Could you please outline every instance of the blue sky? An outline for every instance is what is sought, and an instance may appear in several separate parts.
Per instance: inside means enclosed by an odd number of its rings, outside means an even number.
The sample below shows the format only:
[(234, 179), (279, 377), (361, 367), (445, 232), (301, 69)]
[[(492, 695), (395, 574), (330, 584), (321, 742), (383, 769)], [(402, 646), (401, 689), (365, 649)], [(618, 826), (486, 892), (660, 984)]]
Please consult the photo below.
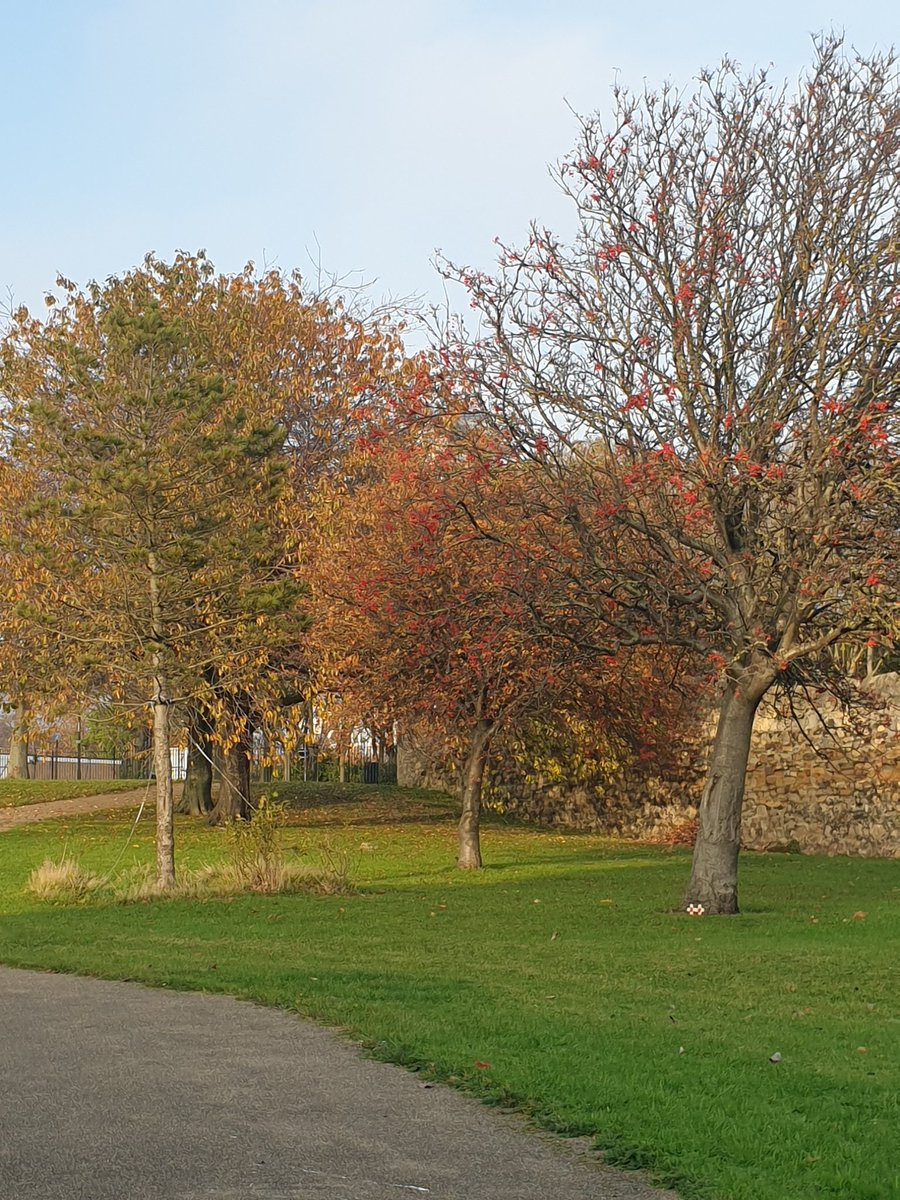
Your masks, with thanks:
[(565, 230), (569, 214), (546, 169), (575, 144), (576, 113), (605, 108), (613, 79), (684, 82), (728, 53), (746, 66), (773, 63), (780, 75), (794, 76), (811, 55), (811, 33), (835, 25), (862, 51), (900, 41), (896, 5), (864, 0), (758, 0), (753, 4), (562, 0), (454, 0), (179, 0), (0, 0), (0, 82), (4, 104), (0, 301), (36, 305), (59, 271), (81, 282), (127, 269), (151, 249), (166, 258), (177, 248), (205, 248), (220, 269), (235, 270), (248, 260), (316, 274), (317, 266), (352, 283), (373, 282), (372, 297), (419, 295), (440, 302), (443, 287), (430, 262), (437, 247), (456, 260), (488, 267), (496, 234), (515, 242), (533, 218)]

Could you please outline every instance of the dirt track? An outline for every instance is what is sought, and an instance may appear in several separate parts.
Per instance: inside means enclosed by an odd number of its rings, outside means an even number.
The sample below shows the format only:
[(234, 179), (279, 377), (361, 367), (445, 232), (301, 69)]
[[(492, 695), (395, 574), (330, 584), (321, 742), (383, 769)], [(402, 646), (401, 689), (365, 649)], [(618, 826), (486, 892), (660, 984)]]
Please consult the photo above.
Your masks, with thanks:
[(146, 783), (135, 790), (107, 793), (0, 809), (0, 832), (22, 825), (59, 817), (74, 816), (103, 810), (119, 808), (136, 808), (145, 797), (152, 799), (153, 793), (147, 789)]

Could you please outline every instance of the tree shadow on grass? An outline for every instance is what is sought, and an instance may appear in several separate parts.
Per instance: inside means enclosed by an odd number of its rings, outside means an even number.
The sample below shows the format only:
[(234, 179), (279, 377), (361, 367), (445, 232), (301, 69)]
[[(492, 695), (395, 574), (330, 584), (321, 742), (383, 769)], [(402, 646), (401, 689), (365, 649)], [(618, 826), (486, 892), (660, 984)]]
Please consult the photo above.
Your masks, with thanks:
[(322, 829), (327, 828), (354, 828), (425, 825), (430, 826), (444, 826), (451, 828), (454, 823), (450, 821), (445, 813), (435, 812), (411, 812), (403, 814), (392, 811), (384, 813), (374, 812), (353, 813), (352, 808), (344, 815), (314, 817), (308, 820), (301, 819), (307, 815), (324, 812), (320, 806), (311, 806), (307, 808), (298, 809), (292, 808), (288, 810), (288, 825), (292, 828)]

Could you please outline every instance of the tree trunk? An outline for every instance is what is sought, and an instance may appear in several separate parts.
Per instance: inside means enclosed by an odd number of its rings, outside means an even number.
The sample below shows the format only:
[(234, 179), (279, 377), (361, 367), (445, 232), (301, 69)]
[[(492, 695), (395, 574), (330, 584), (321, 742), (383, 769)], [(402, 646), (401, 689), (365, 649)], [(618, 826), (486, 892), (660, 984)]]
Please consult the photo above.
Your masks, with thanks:
[(480, 818), (482, 787), (490, 738), (493, 731), (494, 721), (479, 717), (474, 730), (463, 774), (462, 811), (458, 829), (458, 855), (457, 866), (461, 869), (480, 869), (482, 865), (480, 845)]
[(153, 703), (153, 755), (156, 778), (156, 854), (157, 884), (162, 889), (168, 890), (175, 886), (174, 829), (174, 812), (169, 723), (169, 704), (166, 695), (166, 682), (164, 676), (157, 670)]
[(151, 550), (148, 554), (149, 588), (153, 642), (152, 664), (153, 670), (153, 758), (156, 777), (156, 853), (157, 885), (166, 891), (175, 887), (174, 824), (174, 808), (170, 741), (168, 681), (164, 667), (163, 652), (165, 644), (165, 635), (160, 596), (160, 572), (155, 552)]
[(716, 734), (706, 782), (700, 803), (698, 836), (695, 845), (690, 882), (684, 898), (685, 905), (701, 904), (706, 914), (737, 914), (738, 910), (737, 870), (741, 838), (741, 817), (747, 766), (755, 714), (766, 688), (740, 689), (730, 683), (721, 704)]
[(231, 786), (227, 789), (231, 792), (234, 811), (234, 819), (249, 820), (251, 810), (250, 793), (250, 778), (251, 756), (248, 741), (242, 740), (239, 744), (230, 748), (225, 759), (225, 772)]
[(339, 784), (345, 784), (346, 780), (346, 774), (347, 758), (345, 750), (341, 750), (339, 756)]
[(212, 725), (208, 712), (200, 704), (191, 707), (188, 732), (189, 737), (186, 772), (182, 796), (177, 808), (179, 813), (195, 816), (206, 815), (212, 808)]
[(7, 770), (7, 778), (14, 779), (28, 779), (28, 737), (25, 727), (25, 711), (20, 705), (16, 710), (10, 736)]
[(227, 823), (231, 821), (248, 819), (250, 811), (250, 760), (243, 742), (228, 748), (223, 755), (223, 769), (217, 801), (208, 818), (212, 825)]
[(250, 814), (250, 767), (252, 738), (249, 720), (245, 717), (242, 722), (239, 740), (222, 753), (222, 771), (216, 804), (209, 815), (209, 822), (214, 825), (227, 823), (231, 821), (248, 819)]

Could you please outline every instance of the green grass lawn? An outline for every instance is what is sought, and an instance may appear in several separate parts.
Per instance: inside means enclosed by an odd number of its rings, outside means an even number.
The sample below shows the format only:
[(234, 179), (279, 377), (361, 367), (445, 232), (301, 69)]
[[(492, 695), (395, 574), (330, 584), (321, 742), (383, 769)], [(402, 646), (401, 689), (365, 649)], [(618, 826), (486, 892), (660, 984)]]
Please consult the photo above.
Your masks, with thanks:
[[(63, 849), (93, 868), (152, 859), (152, 815), (126, 843), (129, 819), (109, 813), (12, 830), (0, 840), (0, 960), (10, 964), (134, 979), (169, 987), (226, 992), (298, 1011), (347, 1030), (376, 1054), (451, 1081), (491, 1101), (518, 1106), (551, 1130), (594, 1136), (610, 1163), (647, 1167), (686, 1196), (747, 1200), (877, 1200), (900, 1195), (897, 1136), (900, 1125), (900, 1026), (897, 982), (900, 870), (898, 862), (746, 854), (742, 866), (743, 916), (693, 919), (675, 912), (688, 870), (688, 853), (494, 822), (484, 831), (485, 871), (455, 871), (453, 807), (443, 797), (394, 789), (301, 785), (288, 789), (298, 804), (282, 838), (303, 854), (322, 844), (352, 855), (359, 894), (347, 897), (284, 896), (54, 908), (29, 900), (20, 889), (30, 869)], [(180, 862), (194, 867), (224, 852), (225, 834), (184, 820), (178, 828)]]
[(146, 786), (146, 781), (136, 780), (74, 781), (55, 781), (0, 779), (0, 809), (47, 802), (122, 791), (132, 791)]

